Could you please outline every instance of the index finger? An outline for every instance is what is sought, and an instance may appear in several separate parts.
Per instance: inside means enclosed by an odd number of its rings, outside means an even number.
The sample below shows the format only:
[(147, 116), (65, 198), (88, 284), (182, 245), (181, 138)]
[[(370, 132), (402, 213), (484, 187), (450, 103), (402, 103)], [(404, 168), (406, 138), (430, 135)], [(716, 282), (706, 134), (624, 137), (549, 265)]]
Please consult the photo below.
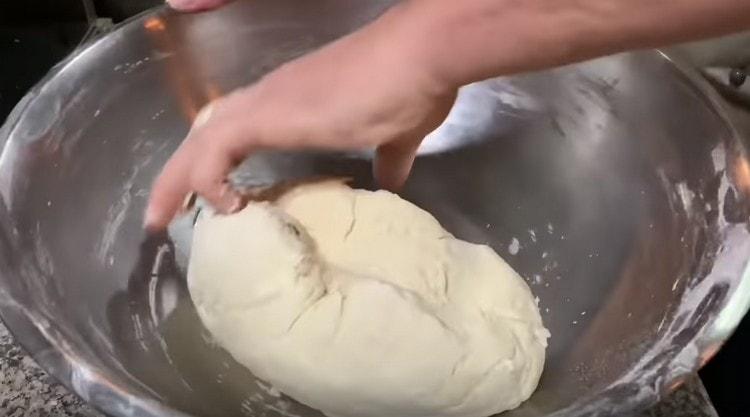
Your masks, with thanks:
[(180, 209), (185, 199), (190, 192), (190, 173), (192, 162), (195, 158), (196, 152), (195, 142), (187, 139), (170, 158), (153, 184), (146, 211), (144, 225), (147, 229), (156, 231), (165, 229)]

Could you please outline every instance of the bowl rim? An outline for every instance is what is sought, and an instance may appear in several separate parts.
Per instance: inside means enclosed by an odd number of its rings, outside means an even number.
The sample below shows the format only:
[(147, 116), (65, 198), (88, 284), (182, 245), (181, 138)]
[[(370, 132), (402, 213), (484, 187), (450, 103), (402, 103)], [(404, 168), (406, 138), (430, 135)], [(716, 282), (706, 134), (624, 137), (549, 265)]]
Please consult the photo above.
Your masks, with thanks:
[[(134, 389), (111, 381), (95, 366), (80, 359), (76, 352), (56, 343), (53, 337), (32, 313), (15, 303), (5, 289), (0, 288), (0, 296), (10, 299), (0, 303), (0, 317), (18, 344), (49, 374), (73, 393), (98, 410), (110, 415), (122, 417), (191, 417), (189, 414), (176, 410), (154, 399), (146, 398)], [(625, 408), (620, 411), (633, 411), (653, 405), (659, 397), (674, 390), (717, 352), (719, 347), (730, 337), (750, 308), (750, 263), (746, 263), (738, 284), (727, 297), (727, 301), (717, 316), (703, 326), (689, 345), (702, 347), (698, 352), (703, 361), (695, 364), (679, 354), (670, 362), (675, 366), (681, 366), (687, 371), (670, 380), (661, 380), (657, 388), (657, 396)], [(2, 159), (10, 139), (25, 110), (42, 92), (44, 86), (67, 68), (80, 56), (100, 44), (108, 42), (111, 35), (154, 15), (173, 12), (166, 6), (157, 6), (129, 18), (113, 26), (109, 31), (83, 43), (49, 71), (15, 106), (0, 129), (0, 161)], [(654, 50), (672, 69), (688, 83), (731, 134), (727, 140), (738, 143), (745, 150), (745, 145), (728, 112), (720, 95), (700, 73), (680, 58), (678, 53)], [(573, 408), (583, 405), (593, 398), (587, 397), (574, 402), (571, 407), (552, 413), (550, 417), (561, 417), (588, 414)]]
[[(697, 338), (707, 344), (714, 344), (719, 343), (723, 345), (735, 331), (744, 317), (750, 310), (750, 263), (748, 263), (739, 279), (739, 284), (734, 290), (716, 318), (707, 325), (707, 329)], [(704, 77), (699, 70), (689, 65), (685, 59), (677, 51), (668, 53), (663, 50), (656, 50), (660, 55), (675, 67), (688, 81), (692, 83), (703, 99), (707, 101), (728, 130), (732, 136), (731, 140), (736, 142), (747, 152), (746, 140), (750, 139), (736, 128), (735, 123), (727, 110), (727, 104), (720, 94), (712, 85), (709, 80)], [(711, 355), (705, 358), (701, 366), (711, 359), (719, 350), (715, 348)]]

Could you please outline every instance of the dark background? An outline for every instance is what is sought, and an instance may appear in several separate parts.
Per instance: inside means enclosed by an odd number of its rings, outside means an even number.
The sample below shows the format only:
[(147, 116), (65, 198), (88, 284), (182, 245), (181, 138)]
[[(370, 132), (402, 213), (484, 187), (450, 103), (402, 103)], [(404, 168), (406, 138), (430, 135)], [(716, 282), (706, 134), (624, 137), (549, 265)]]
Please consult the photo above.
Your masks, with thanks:
[[(55, 64), (61, 60), (79, 44), (88, 29), (87, 14), (82, 0), (0, 0), (0, 121), (4, 121), (6, 116), (21, 97), (33, 85)], [(89, 0), (97, 15), (110, 18), (117, 22), (163, 2), (156, 0)]]
[[(4, 121), (7, 115), (30, 87), (43, 77), (49, 69), (77, 47), (86, 34), (88, 27), (87, 14), (82, 0), (0, 0), (0, 121)], [(750, 417), (750, 389), (748, 382), (750, 378), (750, 318), (746, 317), (739, 330), (713, 361), (700, 374), (721, 417)], [(162, 4), (159, 0), (89, 0), (96, 15), (119, 22), (148, 8)]]

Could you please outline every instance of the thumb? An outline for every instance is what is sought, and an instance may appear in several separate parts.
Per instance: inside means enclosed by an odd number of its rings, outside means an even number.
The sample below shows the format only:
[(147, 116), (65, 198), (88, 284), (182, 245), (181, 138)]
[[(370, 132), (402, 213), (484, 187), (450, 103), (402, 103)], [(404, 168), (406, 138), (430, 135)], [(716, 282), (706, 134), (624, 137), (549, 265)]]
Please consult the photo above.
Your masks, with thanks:
[(173, 8), (179, 11), (188, 12), (192, 12), (208, 10), (216, 8), (221, 6), (231, 1), (232, 0), (167, 0), (167, 3)]
[(411, 170), (416, 156), (417, 150), (421, 142), (422, 138), (417, 139), (412, 139), (396, 141), (384, 144), (377, 148), (373, 169), (376, 180), (380, 187), (391, 191), (395, 191), (401, 188), (406, 181)]

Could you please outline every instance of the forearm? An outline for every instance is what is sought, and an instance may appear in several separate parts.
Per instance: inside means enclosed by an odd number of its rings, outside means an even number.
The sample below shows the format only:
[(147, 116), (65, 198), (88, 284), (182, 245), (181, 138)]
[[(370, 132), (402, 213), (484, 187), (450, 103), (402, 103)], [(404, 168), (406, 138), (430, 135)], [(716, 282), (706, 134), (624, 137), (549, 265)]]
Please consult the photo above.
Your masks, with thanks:
[(498, 75), (543, 69), (628, 50), (661, 46), (734, 32), (750, 27), (750, 1), (745, 0), (449, 0), (409, 0), (384, 19), (404, 22), (402, 29), (413, 44), (414, 56), (433, 68), (437, 76), (452, 84), (460, 85)]

